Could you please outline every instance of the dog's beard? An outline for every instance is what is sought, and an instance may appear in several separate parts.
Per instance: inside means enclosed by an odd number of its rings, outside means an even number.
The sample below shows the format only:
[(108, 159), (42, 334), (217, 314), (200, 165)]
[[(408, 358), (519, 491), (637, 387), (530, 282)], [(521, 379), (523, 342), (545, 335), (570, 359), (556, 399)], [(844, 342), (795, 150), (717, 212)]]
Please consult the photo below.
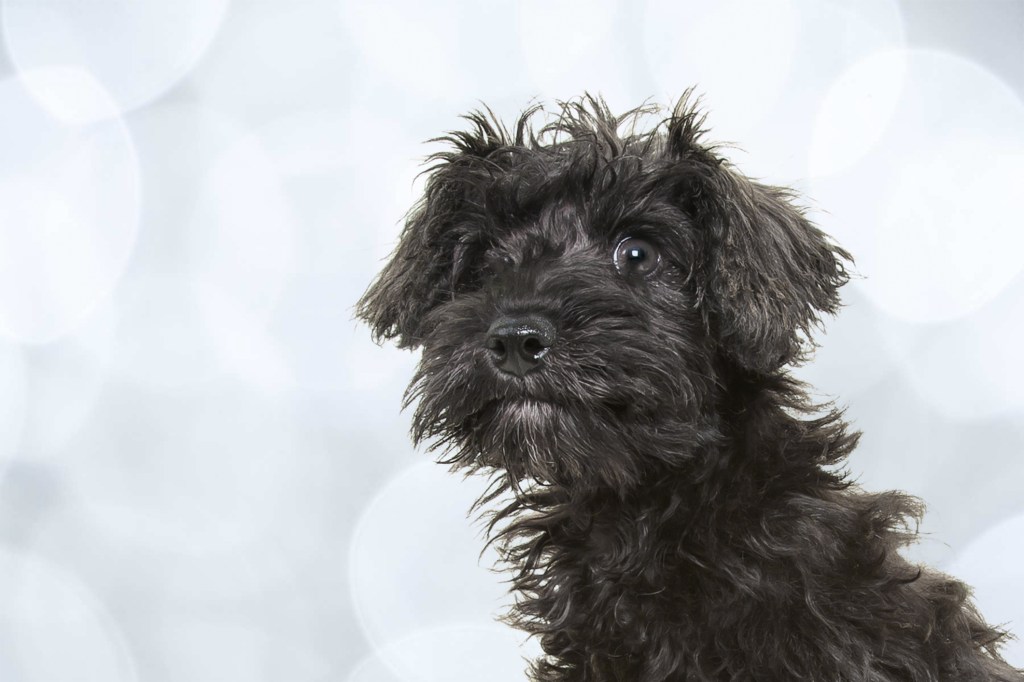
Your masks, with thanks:
[(611, 409), (601, 406), (568, 405), (554, 401), (512, 398), (493, 401), (474, 416), (469, 443), (481, 463), (508, 471), (515, 480), (531, 479), (538, 482), (589, 487), (597, 485), (624, 487), (639, 477), (638, 467), (642, 461), (627, 443), (630, 429)]
[[(418, 400), (413, 419), (413, 437), (418, 442), (429, 441), (431, 449), (445, 452), (442, 461), (469, 470), (504, 470), (512, 482), (531, 480), (543, 484), (570, 485), (575, 489), (612, 488), (620, 491), (634, 487), (649, 473), (664, 465), (679, 466), (700, 439), (698, 423), (689, 416), (695, 407), (681, 400), (666, 401), (662, 397), (679, 395), (647, 382), (636, 372), (630, 372), (630, 381), (607, 382), (607, 376), (568, 375), (564, 368), (517, 382), (502, 381), (479, 354), (445, 352), (426, 354), (406, 397), (407, 404)], [(581, 386), (588, 388), (581, 394), (572, 390)]]

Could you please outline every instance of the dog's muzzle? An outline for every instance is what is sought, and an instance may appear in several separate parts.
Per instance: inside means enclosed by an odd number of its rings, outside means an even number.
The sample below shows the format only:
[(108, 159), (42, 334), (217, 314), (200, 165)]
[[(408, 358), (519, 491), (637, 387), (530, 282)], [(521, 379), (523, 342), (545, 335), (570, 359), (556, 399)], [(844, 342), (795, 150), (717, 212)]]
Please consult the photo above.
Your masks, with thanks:
[(495, 364), (501, 371), (521, 377), (527, 373), (540, 367), (544, 357), (555, 343), (556, 337), (556, 327), (545, 317), (538, 315), (523, 315), (525, 316), (502, 317), (494, 321), (488, 331), (486, 343)]

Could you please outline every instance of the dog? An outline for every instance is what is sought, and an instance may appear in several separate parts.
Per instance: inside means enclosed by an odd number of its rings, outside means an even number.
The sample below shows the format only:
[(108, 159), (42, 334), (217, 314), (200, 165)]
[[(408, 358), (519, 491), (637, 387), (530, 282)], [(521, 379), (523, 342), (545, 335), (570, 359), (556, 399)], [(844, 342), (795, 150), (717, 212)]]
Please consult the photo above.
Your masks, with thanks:
[(746, 179), (708, 142), (700, 102), (689, 90), (667, 114), (649, 104), (616, 116), (601, 98), (588, 95), (561, 105), (556, 117), (538, 125), (539, 106), (530, 107), (509, 130), (489, 109), (468, 114), (469, 128), (438, 139), (446, 148), (430, 157), (424, 196), (408, 215), (396, 249), (355, 308), (376, 339), (423, 352), (404, 403), (415, 406), (411, 437), (435, 450), (452, 469), (492, 476), (491, 487), (476, 505), (488, 513), (488, 531), (509, 566), (516, 602), (505, 621), (539, 638), (543, 654), (527, 671), (536, 682), (645, 682), (715, 680), (913, 681), (1024, 680), (998, 653), (1008, 633), (986, 623), (969, 600), (969, 588), (952, 577), (909, 563), (897, 550), (914, 540), (922, 504), (902, 492), (868, 493), (852, 484), (841, 464), (859, 440), (834, 403), (815, 404), (788, 370), (813, 354), (812, 332), (840, 308), (839, 289), (851, 276), (852, 257), (804, 217), (793, 192)]

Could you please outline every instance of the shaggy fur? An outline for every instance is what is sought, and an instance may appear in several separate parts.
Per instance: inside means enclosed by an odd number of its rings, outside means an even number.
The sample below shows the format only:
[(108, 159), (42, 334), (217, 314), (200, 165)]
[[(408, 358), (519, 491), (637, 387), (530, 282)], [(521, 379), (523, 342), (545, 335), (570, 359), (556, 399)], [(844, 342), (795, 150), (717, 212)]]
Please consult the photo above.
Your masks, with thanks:
[[(655, 109), (648, 106), (614, 117), (601, 100), (589, 97), (562, 106), (556, 121), (538, 128), (536, 107), (525, 113), (510, 132), (491, 114), (467, 115), (472, 129), (447, 135), (448, 149), (433, 156), (423, 199), (410, 214), (395, 253), (358, 304), (358, 315), (382, 338), (423, 353), (405, 402), (415, 407), (413, 438), (439, 450), (454, 469), (491, 474), (495, 483), (478, 505), (491, 509), (490, 532), (512, 568), (517, 603), (507, 620), (539, 638), (545, 655), (529, 671), (536, 681), (809, 680), (838, 681), (1024, 680), (996, 651), (1005, 633), (986, 624), (969, 601), (969, 588), (949, 576), (908, 563), (897, 550), (912, 540), (921, 505), (901, 492), (868, 493), (854, 487), (839, 466), (858, 441), (833, 405), (815, 405), (786, 368), (806, 358), (820, 314), (836, 312), (850, 256), (805, 219), (789, 191), (752, 182), (730, 167), (702, 138), (703, 118), (686, 95), (664, 121), (643, 131)], [(493, 326), (496, 320), (546, 320), (536, 367), (518, 375), (497, 366)], [(646, 263), (661, 262), (649, 275), (615, 265), (612, 254), (625, 237), (644, 239)]]

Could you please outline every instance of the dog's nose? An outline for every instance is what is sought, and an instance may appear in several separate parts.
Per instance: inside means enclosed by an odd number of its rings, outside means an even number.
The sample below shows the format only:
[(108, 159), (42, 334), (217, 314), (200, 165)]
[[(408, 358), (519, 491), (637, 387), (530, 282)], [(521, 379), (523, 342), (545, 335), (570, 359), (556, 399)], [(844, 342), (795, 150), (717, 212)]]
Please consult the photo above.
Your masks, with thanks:
[(543, 358), (555, 343), (556, 331), (554, 325), (543, 316), (535, 315), (500, 317), (488, 329), (487, 346), (497, 367), (505, 372), (522, 377), (528, 372), (539, 367)]

